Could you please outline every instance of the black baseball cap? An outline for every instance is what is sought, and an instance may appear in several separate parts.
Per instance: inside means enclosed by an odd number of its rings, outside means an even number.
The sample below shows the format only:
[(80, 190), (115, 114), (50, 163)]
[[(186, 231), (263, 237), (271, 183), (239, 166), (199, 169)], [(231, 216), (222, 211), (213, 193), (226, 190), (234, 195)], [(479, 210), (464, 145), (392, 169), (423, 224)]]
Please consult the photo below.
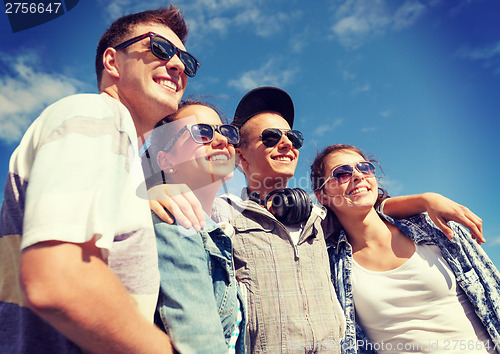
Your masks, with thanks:
[(294, 106), (291, 97), (284, 90), (274, 87), (267, 86), (256, 88), (248, 92), (240, 101), (236, 109), (232, 124), (240, 128), (252, 117), (260, 113), (269, 111), (278, 113), (286, 120), (291, 128), (293, 127), (294, 117)]

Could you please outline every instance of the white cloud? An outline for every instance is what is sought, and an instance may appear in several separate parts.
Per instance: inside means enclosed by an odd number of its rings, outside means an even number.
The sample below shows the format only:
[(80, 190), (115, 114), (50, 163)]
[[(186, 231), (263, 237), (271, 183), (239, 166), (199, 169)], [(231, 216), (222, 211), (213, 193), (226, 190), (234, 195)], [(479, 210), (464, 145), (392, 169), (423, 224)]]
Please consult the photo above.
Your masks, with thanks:
[(403, 183), (397, 180), (390, 179), (382, 175), (378, 180), (380, 187), (386, 189), (390, 196), (391, 195), (399, 195), (403, 192), (405, 187)]
[(317, 126), (313, 133), (314, 138), (315, 137), (321, 137), (329, 133), (334, 131), (335, 129), (336, 128), (342, 125), (344, 120), (342, 119), (337, 119), (332, 122), (328, 124), (325, 124)]
[(457, 55), (460, 57), (465, 58), (472, 60), (486, 60), (491, 59), (495, 57), (500, 56), (500, 42), (491, 44), (480, 47), (475, 47), (475, 48), (465, 45), (461, 46), (457, 51)]
[(406, 1), (402, 6), (397, 9), (393, 17), (392, 26), (395, 30), (399, 30), (404, 29), (411, 26), (418, 21), (418, 19), (424, 15), (427, 9), (425, 5), (423, 5), (418, 1)]
[(107, 0), (97, 0), (104, 9), (104, 15), (108, 18), (110, 23), (115, 20), (124, 15), (137, 12), (168, 6), (168, 3), (160, 0), (152, 0), (145, 2), (140, 2), (129, 0), (115, 0), (111, 1)]
[(356, 84), (356, 86), (352, 89), (351, 93), (352, 95), (356, 95), (361, 93), (370, 91), (371, 87), (372, 86), (368, 83), (363, 83), (365, 84)]
[(481, 47), (472, 47), (468, 45), (462, 45), (456, 52), (457, 56), (468, 60), (478, 62), (482, 64), (484, 68), (492, 70), (496, 74), (500, 74), (500, 40), (499, 42), (487, 44)]
[(364, 127), (366, 128), (362, 128), (362, 132), (365, 133), (373, 132), (378, 130), (378, 128), (376, 127)]
[(392, 115), (392, 110), (389, 109), (384, 111), (379, 112), (380, 116), (384, 117), (388, 117)]
[(285, 12), (273, 7), (273, 3), (263, 0), (250, 1), (242, 0), (198, 0), (194, 1), (179, 1), (175, 4), (184, 12), (185, 17), (190, 29), (190, 37), (199, 40), (214, 34), (224, 35), (231, 30), (242, 28), (247, 32), (252, 31), (257, 35), (263, 37), (267, 37), (282, 30), (286, 25), (301, 16), (301, 12), (297, 11)]
[(43, 72), (37, 69), (44, 67), (40, 63), (37, 53), (29, 51), (15, 56), (0, 53), (0, 64), (2, 68), (0, 79), (0, 138), (8, 143), (14, 142), (19, 140), (29, 125), (45, 107), (60, 98), (76, 93), (84, 84), (72, 78), (62, 75)]
[[(247, 91), (255, 87), (268, 85), (280, 87), (283, 87), (292, 82), (293, 77), (297, 74), (298, 70), (297, 68), (285, 68), (282, 64), (279, 59), (273, 58), (265, 63), (259, 68), (242, 73), (239, 78), (229, 81), (227, 85), (242, 91)], [(278, 66), (281, 70), (275, 70)]]
[(336, 39), (346, 47), (355, 48), (359, 47), (368, 37), (378, 35), (390, 30), (400, 30), (411, 26), (420, 19), (429, 7), (416, 0), (407, 0), (396, 8), (391, 9), (387, 0), (347, 0), (336, 9), (334, 16), (334, 22), (331, 29)]

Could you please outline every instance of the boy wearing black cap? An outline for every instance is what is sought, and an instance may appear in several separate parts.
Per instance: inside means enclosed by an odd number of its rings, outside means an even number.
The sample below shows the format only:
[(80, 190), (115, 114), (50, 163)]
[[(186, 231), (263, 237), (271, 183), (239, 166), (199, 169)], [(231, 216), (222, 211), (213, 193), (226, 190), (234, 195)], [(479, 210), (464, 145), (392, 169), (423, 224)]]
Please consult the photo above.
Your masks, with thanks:
[(249, 322), (248, 331), (249, 339), (248, 344), (251, 352), (287, 353), (293, 351), (313, 351), (340, 352), (340, 341), (344, 334), (345, 320), (332, 285), (322, 224), (327, 212), (317, 205), (299, 220), (283, 223), (262, 205), (271, 203), (265, 198), (274, 191), (286, 188), (287, 181), (293, 176), (303, 139), (300, 132), (292, 130), (294, 115), (293, 101), (285, 91), (272, 87), (262, 87), (251, 91), (240, 101), (232, 124), (240, 127), (242, 142), (237, 149), (240, 164), (247, 179), (248, 187), (243, 191), (242, 198), (226, 195), (216, 204), (213, 217), (219, 221), (230, 219), (230, 223), (235, 229), (237, 236), (233, 240), (236, 275), (246, 295)]

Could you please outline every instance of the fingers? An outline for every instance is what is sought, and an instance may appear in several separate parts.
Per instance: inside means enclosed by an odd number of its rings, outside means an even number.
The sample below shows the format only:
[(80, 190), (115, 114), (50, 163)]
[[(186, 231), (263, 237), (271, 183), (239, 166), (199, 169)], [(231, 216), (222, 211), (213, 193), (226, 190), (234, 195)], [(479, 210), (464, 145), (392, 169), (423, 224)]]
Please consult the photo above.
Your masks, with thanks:
[(165, 198), (170, 201), (170, 205), (165, 207), (173, 214), (178, 223), (186, 228), (193, 227), (196, 231), (200, 231), (205, 225), (205, 214), (201, 203), (191, 190), (184, 184), (178, 185), (165, 185)]
[(446, 220), (440, 217), (436, 218), (431, 218), (439, 229), (443, 232), (448, 239), (453, 239), (454, 235), (452, 230), (447, 224)]
[(188, 191), (184, 193), (183, 194), (186, 200), (189, 204), (190, 205), (195, 217), (193, 220), (190, 219), (192, 222), (197, 221), (197, 224), (203, 228), (206, 226), (205, 223), (205, 213), (201, 204), (197, 197), (194, 194), (190, 189), (189, 191)]
[(166, 185), (155, 186), (148, 191), (150, 199), (150, 207), (162, 220), (172, 225), (175, 220), (182, 226), (188, 229), (192, 227), (198, 232), (205, 227), (205, 213), (200, 202), (193, 192), (184, 184), (172, 184)]
[(159, 201), (154, 200), (149, 200), (150, 208), (160, 219), (169, 224), (173, 224), (174, 222), (174, 218), (170, 215)]
[(190, 208), (186, 202), (181, 198), (172, 198), (172, 202), (171, 202), (169, 211), (173, 214), (177, 223), (187, 229), (193, 227), (196, 231), (200, 231), (200, 226), (197, 222), (193, 224), (190, 220), (194, 219), (194, 213), (190, 212)]
[(476, 242), (479, 244), (486, 242), (483, 234), (482, 223), (482, 219), (465, 207), (463, 207), (463, 215), (461, 220), (455, 220), (460, 223), (467, 228), (470, 232), (472, 238), (476, 239)]
[[(199, 202), (193, 195), (192, 199), (185, 194), (179, 194), (171, 198), (172, 202), (172, 208), (171, 210), (174, 216), (178, 223), (187, 228), (193, 227), (197, 231), (201, 231), (202, 224), (196, 212), (195, 213), (196, 206), (193, 207), (192, 202), (194, 203)], [(203, 223), (204, 225), (204, 219), (203, 208), (201, 214), (202, 213)]]

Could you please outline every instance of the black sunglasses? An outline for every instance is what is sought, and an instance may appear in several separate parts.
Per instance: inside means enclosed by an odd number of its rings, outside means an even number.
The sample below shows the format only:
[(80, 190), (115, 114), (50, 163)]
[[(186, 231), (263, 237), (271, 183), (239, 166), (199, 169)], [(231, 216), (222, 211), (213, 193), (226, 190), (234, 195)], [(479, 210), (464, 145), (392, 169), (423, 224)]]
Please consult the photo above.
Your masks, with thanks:
[(354, 168), (364, 175), (370, 177), (375, 176), (375, 172), (376, 168), (371, 162), (366, 161), (362, 161), (355, 164), (354, 166), (350, 165), (343, 165), (339, 166), (332, 170), (331, 174), (325, 181), (317, 190), (321, 190), (332, 177), (339, 184), (343, 184), (351, 180), (352, 176), (354, 172)]
[(288, 130), (284, 132), (277, 128), (268, 128), (262, 131), (259, 137), (262, 141), (263, 145), (267, 147), (273, 147), (278, 144), (282, 137), (283, 133), (285, 133), (287, 137), (291, 142), (294, 148), (299, 149), (301, 148), (303, 144), (304, 138), (301, 132), (297, 130)]
[(115, 50), (120, 50), (125, 48), (130, 45), (148, 37), (150, 38), (150, 47), (151, 53), (161, 60), (170, 60), (173, 56), (177, 54), (180, 60), (184, 64), (186, 76), (193, 77), (196, 75), (197, 69), (201, 66), (197, 59), (190, 54), (178, 48), (167, 39), (153, 32), (149, 32), (128, 40), (114, 47)]
[(169, 142), (165, 147), (163, 151), (168, 152), (172, 148), (175, 143), (186, 130), (188, 130), (192, 139), (199, 144), (206, 144), (212, 142), (216, 131), (218, 132), (227, 139), (229, 144), (235, 145), (239, 143), (239, 132), (238, 128), (232, 125), (225, 124), (219, 125), (214, 125), (202, 123), (196, 124), (189, 124), (180, 129), (177, 133)]

